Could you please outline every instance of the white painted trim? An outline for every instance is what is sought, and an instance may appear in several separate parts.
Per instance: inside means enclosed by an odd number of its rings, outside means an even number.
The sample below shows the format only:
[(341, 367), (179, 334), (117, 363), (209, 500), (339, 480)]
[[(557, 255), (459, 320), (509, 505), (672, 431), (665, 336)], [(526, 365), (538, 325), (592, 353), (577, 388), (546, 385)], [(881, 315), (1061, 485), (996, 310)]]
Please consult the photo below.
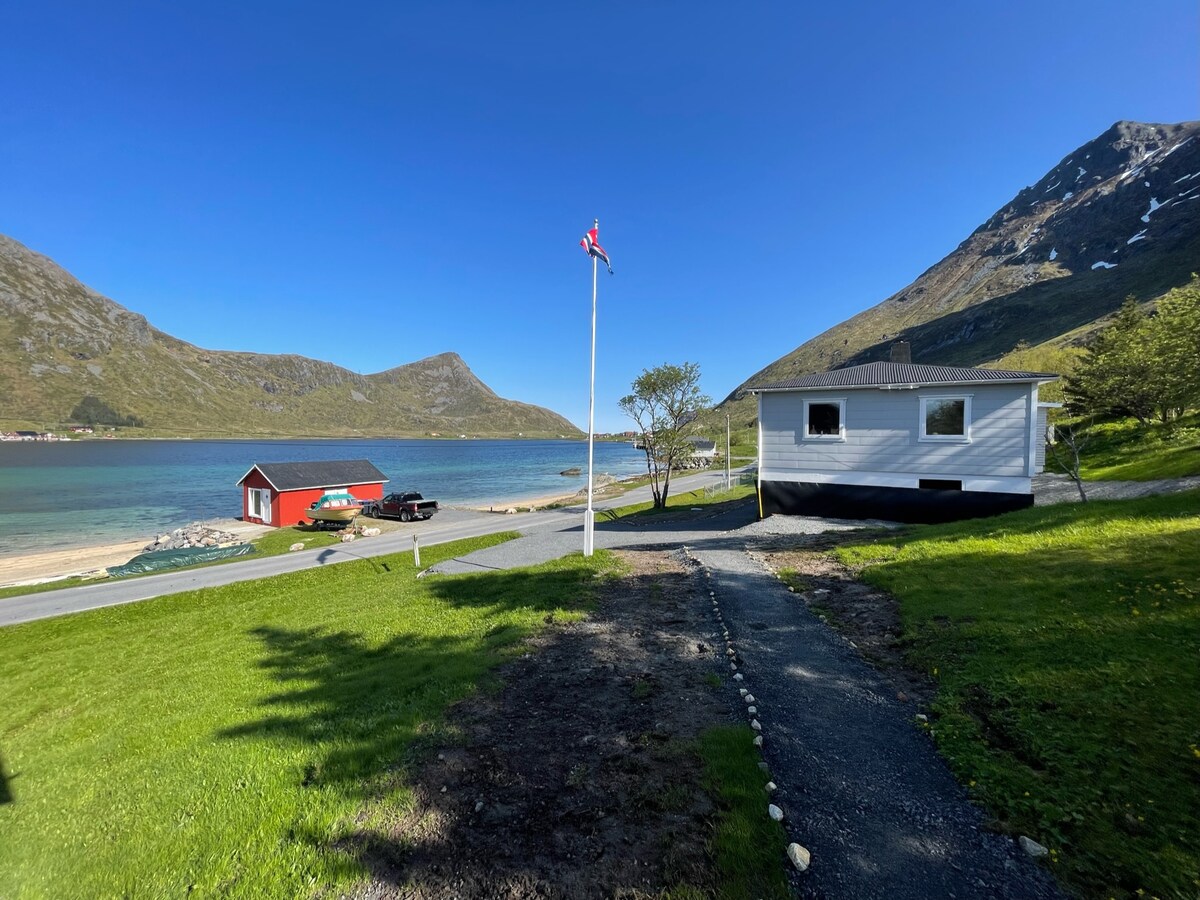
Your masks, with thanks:
[[(919, 395), (918, 443), (942, 443), (971, 444), (972, 412), (972, 402), (973, 394), (969, 393), (935, 394), (927, 394), (923, 393)], [(926, 435), (926, 403), (931, 400), (962, 400), (964, 404), (964, 435)]]
[(850, 485), (917, 489), (920, 481), (932, 479), (962, 481), (963, 492), (974, 491), (996, 493), (1032, 493), (1031, 478), (1021, 476), (992, 476), (988, 477), (966, 476), (938, 473), (837, 472), (802, 471), (781, 469), (764, 469), (760, 467), (760, 477), (763, 482), (779, 482)]
[(763, 398), (761, 393), (756, 396), (757, 402), (757, 469), (760, 474), (763, 470), (764, 461), (763, 458), (763, 425), (762, 406)]
[[(1038, 430), (1037, 426), (1038, 408), (1038, 385), (1031, 385), (1028, 397), (1026, 424), (1028, 443), (1028, 452), (1026, 472), (1031, 477), (1037, 473), (1037, 450)], [(1044, 433), (1041, 440), (1045, 440)]]
[[(803, 399), (802, 426), (802, 441), (821, 442), (839, 442), (844, 443), (846, 439), (846, 397), (811, 397)], [(809, 409), (811, 404), (837, 405), (839, 409), (839, 430), (837, 435), (814, 435), (808, 433)]]

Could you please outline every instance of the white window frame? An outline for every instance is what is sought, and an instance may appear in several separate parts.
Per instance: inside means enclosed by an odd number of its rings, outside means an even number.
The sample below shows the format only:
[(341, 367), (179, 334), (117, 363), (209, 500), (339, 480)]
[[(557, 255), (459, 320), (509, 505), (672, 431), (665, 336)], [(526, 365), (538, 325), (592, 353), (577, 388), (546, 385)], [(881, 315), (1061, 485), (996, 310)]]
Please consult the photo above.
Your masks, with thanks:
[[(803, 399), (802, 441), (827, 442), (846, 442), (846, 398), (822, 398), (814, 397)], [(814, 404), (823, 405), (836, 405), (839, 409), (839, 428), (837, 434), (823, 435), (814, 435), (808, 433), (810, 406)]]
[[(921, 395), (919, 399), (919, 442), (968, 444), (972, 442), (971, 435), (972, 423), (972, 394), (966, 393), (955, 393), (951, 394), (937, 394)], [(944, 401), (955, 400), (964, 402), (964, 410), (963, 423), (964, 433), (960, 435), (931, 435), (926, 433), (927, 415), (927, 406), (929, 401)]]

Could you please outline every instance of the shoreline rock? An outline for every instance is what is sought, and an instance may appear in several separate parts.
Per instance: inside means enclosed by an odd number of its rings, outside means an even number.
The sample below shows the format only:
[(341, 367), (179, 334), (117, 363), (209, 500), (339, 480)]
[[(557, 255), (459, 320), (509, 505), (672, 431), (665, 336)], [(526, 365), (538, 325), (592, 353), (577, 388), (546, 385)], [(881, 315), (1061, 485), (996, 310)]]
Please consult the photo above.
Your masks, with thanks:
[(143, 552), (150, 552), (201, 547), (211, 547), (244, 542), (238, 535), (212, 528), (200, 522), (196, 522), (165, 534), (161, 534), (143, 547)]

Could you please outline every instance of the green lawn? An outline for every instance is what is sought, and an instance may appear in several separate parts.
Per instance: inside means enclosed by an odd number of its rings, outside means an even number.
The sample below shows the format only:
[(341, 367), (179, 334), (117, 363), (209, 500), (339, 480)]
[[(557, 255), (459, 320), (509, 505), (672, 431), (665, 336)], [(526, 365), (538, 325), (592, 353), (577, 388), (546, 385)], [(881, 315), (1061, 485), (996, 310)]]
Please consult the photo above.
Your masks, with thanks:
[(706, 497), (704, 489), (680, 493), (668, 493), (666, 509), (655, 509), (651, 501), (611, 509), (596, 511), (595, 516), (596, 522), (613, 521), (632, 516), (652, 516), (694, 507), (701, 507), (741, 500), (746, 497), (755, 495), (755, 486), (751, 484), (737, 484), (735, 475), (733, 487), (728, 491)]
[[(408, 553), (351, 563), (0, 629), (0, 767), (0, 796), (9, 791), (14, 802), (0, 804), (0, 897), (235, 895), (293, 897), (352, 882), (360, 870), (353, 856), (336, 850), (340, 838), (381, 828), (406, 800), (402, 772), (395, 768), (438, 737), (445, 708), (477, 687), (514, 644), (552, 612), (559, 621), (581, 615), (596, 574), (612, 570), (612, 558), (600, 552), (589, 561), (579, 556), (498, 577), (474, 576), (417, 580)], [(505, 540), (501, 535), (427, 548), (425, 565)], [(376, 809), (375, 820), (354, 819), (365, 808)]]
[[(0, 897), (338, 896), (365, 874), (354, 849), (399, 854), (387, 836), (389, 826), (409, 808), (405, 768), (456, 736), (442, 722), (446, 707), (492, 680), (491, 671), (551, 614), (562, 623), (586, 612), (597, 577), (618, 577), (619, 565), (604, 551), (510, 572), (417, 580), (410, 554), (392, 555), (0, 629), (0, 887)], [(763, 815), (766, 797), (749, 729), (742, 727), (708, 731), (695, 749), (705, 762), (706, 786), (719, 808), (709, 849), (720, 897), (786, 897), (782, 829)], [(430, 547), (422, 555), (426, 565), (509, 539), (510, 533)], [(699, 900), (704, 893), (682, 887), (667, 893), (676, 900)]]
[(1054, 869), (1082, 895), (1100, 897), (1196, 897), (1200, 889), (1200, 491), (1163, 497), (1038, 508), (991, 519), (911, 529), (900, 537), (838, 550), (847, 563), (865, 566), (861, 576), (899, 598), (910, 662), (936, 677), (939, 689), (929, 729), (959, 777), (1007, 830), (1031, 836), (1052, 848)]
[(721, 900), (753, 900), (757, 898), (776, 898), (783, 900), (789, 896), (785, 870), (786, 833), (782, 825), (771, 820), (765, 813), (769, 797), (764, 787), (767, 776), (758, 768), (759, 754), (753, 743), (754, 732), (744, 726), (729, 726), (708, 731), (701, 738), (699, 752), (705, 763), (706, 785), (711, 793), (718, 797), (722, 813), (714, 829), (710, 850), (721, 877)]

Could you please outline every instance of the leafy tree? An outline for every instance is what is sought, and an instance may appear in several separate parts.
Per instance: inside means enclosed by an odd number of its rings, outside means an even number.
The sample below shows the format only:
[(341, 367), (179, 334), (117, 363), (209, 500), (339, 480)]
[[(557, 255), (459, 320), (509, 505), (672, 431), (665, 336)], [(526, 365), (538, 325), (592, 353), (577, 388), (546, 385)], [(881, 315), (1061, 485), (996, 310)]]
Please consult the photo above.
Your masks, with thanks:
[(1187, 285), (1170, 291), (1158, 302), (1156, 315), (1150, 320), (1151, 344), (1159, 385), (1158, 409), (1161, 420), (1165, 423), (1171, 417), (1178, 418), (1188, 409), (1200, 406), (1200, 279), (1195, 278)]
[(1078, 413), (1134, 416), (1142, 426), (1156, 418), (1165, 425), (1189, 409), (1200, 405), (1200, 281), (1194, 276), (1190, 284), (1172, 290), (1158, 301), (1156, 314), (1149, 318), (1133, 298), (1128, 299), (1112, 323), (1100, 333), (1065, 388), (1069, 411)]
[(711, 399), (700, 392), (699, 385), (700, 372), (698, 364), (685, 363), (681, 366), (666, 364), (644, 371), (632, 384), (632, 393), (619, 400), (620, 407), (637, 425), (641, 433), (655, 509), (665, 507), (673, 468), (693, 453), (692, 445), (686, 440), (685, 430), (703, 408), (711, 404)]
[(1112, 323), (1099, 333), (1077, 370), (1068, 380), (1065, 390), (1068, 411), (1080, 414), (1094, 413), (1104, 415), (1133, 416), (1144, 426), (1155, 412), (1154, 364), (1149, 351), (1150, 333), (1147, 316), (1133, 297), (1127, 299)]

